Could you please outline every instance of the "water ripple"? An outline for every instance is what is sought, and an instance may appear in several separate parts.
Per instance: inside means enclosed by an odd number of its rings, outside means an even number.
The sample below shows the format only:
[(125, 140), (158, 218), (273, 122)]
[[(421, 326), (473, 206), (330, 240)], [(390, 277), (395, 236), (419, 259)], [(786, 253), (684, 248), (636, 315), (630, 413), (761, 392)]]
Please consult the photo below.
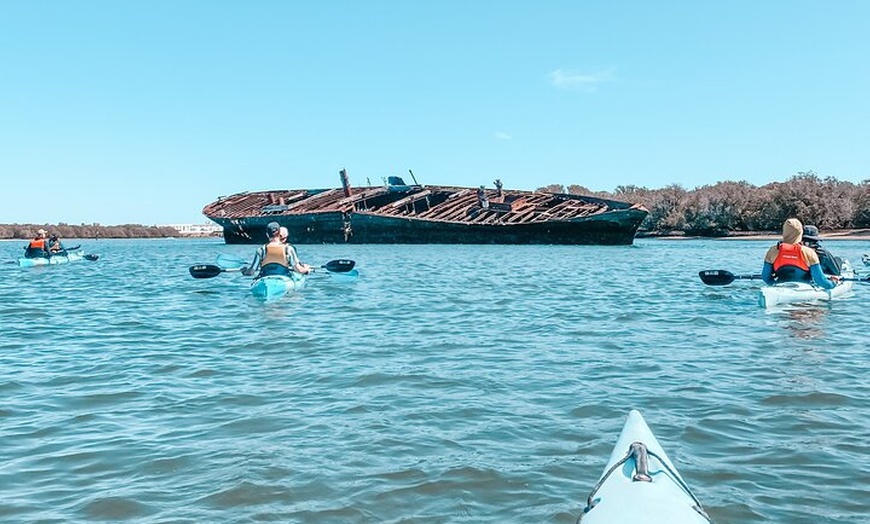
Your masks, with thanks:
[[(870, 431), (870, 374), (863, 323), (868, 285), (837, 303), (764, 312), (757, 308), (752, 282), (713, 289), (698, 282), (697, 271), (729, 264), (734, 272), (755, 272), (766, 242), (640, 241), (634, 247), (542, 246), (299, 246), (302, 259), (318, 263), (337, 258), (355, 258), (362, 276), (352, 284), (314, 274), (306, 288), (282, 301), (264, 304), (247, 295), (245, 279), (233, 273), (206, 280), (191, 280), (186, 266), (213, 261), (218, 253), (247, 257), (252, 249), (208, 240), (81, 242), (100, 261), (45, 268), (0, 267), (0, 392), (5, 400), (0, 410), (0, 521), (9, 522), (575, 522), (587, 494), (598, 478), (628, 409), (639, 408), (716, 522), (864, 523), (867, 516), (866, 436)], [(832, 248), (853, 260), (869, 249), (867, 244), (842, 242)], [(0, 254), (11, 260), (20, 250), (17, 242), (0, 243)]]

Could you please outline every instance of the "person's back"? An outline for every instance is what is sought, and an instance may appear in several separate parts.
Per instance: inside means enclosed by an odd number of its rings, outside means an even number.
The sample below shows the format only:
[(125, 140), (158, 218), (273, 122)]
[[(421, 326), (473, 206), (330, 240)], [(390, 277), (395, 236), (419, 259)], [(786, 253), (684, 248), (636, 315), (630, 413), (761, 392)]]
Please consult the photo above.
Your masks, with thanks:
[(823, 273), (829, 275), (841, 275), (842, 268), (840, 259), (834, 256), (820, 244), (819, 232), (817, 227), (812, 225), (806, 225), (803, 230), (803, 243), (814, 251), (818, 256), (821, 268)]
[(51, 254), (61, 253), (65, 251), (63, 246), (57, 235), (53, 234), (49, 239), (48, 244), (48, 249)]
[[(812, 279), (810, 271), (811, 260), (808, 261), (807, 252), (802, 245), (783, 242), (779, 242), (776, 247), (775, 245), (764, 259), (772, 264), (773, 272), (773, 279), (777, 282), (810, 282)], [(775, 255), (771, 261), (770, 256), (775, 249)]]
[(50, 255), (46, 239), (46, 231), (42, 229), (38, 229), (37, 236), (25, 247), (25, 258), (48, 258)]
[(287, 246), (279, 240), (273, 240), (261, 247), (260, 258), (260, 269), (259, 276), (278, 275), (289, 275), (290, 271), (290, 262), (287, 255)]

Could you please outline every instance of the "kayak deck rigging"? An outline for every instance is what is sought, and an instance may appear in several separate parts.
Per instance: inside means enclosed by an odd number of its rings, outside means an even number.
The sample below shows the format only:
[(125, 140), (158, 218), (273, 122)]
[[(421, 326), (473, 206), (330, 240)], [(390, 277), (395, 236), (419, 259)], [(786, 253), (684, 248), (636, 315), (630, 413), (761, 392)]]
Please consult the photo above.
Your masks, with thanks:
[(650, 474), (649, 463), (649, 457), (655, 458), (671, 477), (695, 503), (692, 508), (712, 524), (712, 520), (707, 514), (699, 500), (678, 474), (656, 453), (648, 449), (644, 443), (638, 441), (631, 444), (628, 451), (623, 458), (611, 466), (595, 485), (587, 498), (587, 502), (580, 517), (577, 522), (581, 521), (583, 515), (587, 513), (595, 507), (598, 501), (595, 497), (598, 491), (616, 470), (631, 460), (634, 460), (634, 472), (631, 478), (632, 482), (654, 482), (653, 478)]

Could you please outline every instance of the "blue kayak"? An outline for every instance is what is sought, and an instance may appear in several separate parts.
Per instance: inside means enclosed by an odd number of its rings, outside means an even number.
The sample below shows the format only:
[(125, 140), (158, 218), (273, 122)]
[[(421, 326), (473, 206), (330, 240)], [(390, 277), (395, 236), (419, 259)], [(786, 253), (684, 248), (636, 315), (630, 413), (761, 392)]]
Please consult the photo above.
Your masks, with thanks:
[(647, 524), (712, 524), (710, 519), (681, 477), (638, 411), (631, 410), (602, 476), (590, 495), (580, 521), (584, 524), (642, 523)]
[(302, 287), (305, 284), (306, 276), (298, 273), (292, 273), (288, 276), (282, 275), (270, 275), (256, 278), (251, 282), (250, 291), (254, 297), (265, 300), (274, 300), (282, 297), (291, 291)]
[(29, 267), (47, 265), (63, 264), (80, 261), (86, 258), (86, 255), (80, 251), (71, 251), (64, 254), (55, 254), (50, 257), (22, 258), (17, 259), (19, 267)]

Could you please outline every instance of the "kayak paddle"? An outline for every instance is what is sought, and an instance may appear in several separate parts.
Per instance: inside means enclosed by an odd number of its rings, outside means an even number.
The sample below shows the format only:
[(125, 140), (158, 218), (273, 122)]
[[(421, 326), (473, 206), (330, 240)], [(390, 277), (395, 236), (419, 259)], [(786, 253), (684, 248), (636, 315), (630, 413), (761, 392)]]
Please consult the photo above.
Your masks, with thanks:
[(342, 259), (330, 261), (320, 267), (330, 272), (337, 273), (345, 273), (351, 271), (355, 265), (355, 261), (352, 260)]
[[(704, 284), (714, 286), (721, 286), (730, 284), (735, 280), (760, 280), (762, 275), (737, 275), (725, 270), (706, 270), (699, 272), (699, 276)], [(858, 278), (848, 277), (839, 277), (839, 281), (848, 281), (870, 283), (870, 276)]]
[(736, 280), (760, 280), (762, 275), (737, 275), (725, 270), (705, 270), (699, 272), (699, 276), (704, 284), (714, 286), (721, 286), (729, 284)]
[(248, 260), (226, 254), (219, 254), (217, 258), (215, 263), (219, 266), (225, 268), (230, 268), (241, 267), (249, 265), (250, 263)]
[[(213, 278), (224, 272), (237, 272), (241, 270), (241, 267), (223, 268), (217, 265), (207, 264), (199, 264), (190, 267), (189, 271), (192, 277), (198, 279)], [(346, 273), (351, 271), (355, 265), (355, 261), (344, 259), (330, 261), (319, 267), (334, 273)]]
[(210, 264), (200, 264), (189, 267), (189, 272), (193, 278), (202, 279), (215, 277), (224, 272), (237, 272), (241, 270), (241, 268), (223, 268), (219, 266)]
[[(62, 250), (51, 254), (49, 258), (56, 256), (61, 256), (68, 257), (70, 251), (75, 251), (81, 248), (80, 244), (69, 248), (65, 248)], [(99, 255), (91, 254), (86, 254), (81, 258), (91, 261), (96, 261), (99, 257)]]

